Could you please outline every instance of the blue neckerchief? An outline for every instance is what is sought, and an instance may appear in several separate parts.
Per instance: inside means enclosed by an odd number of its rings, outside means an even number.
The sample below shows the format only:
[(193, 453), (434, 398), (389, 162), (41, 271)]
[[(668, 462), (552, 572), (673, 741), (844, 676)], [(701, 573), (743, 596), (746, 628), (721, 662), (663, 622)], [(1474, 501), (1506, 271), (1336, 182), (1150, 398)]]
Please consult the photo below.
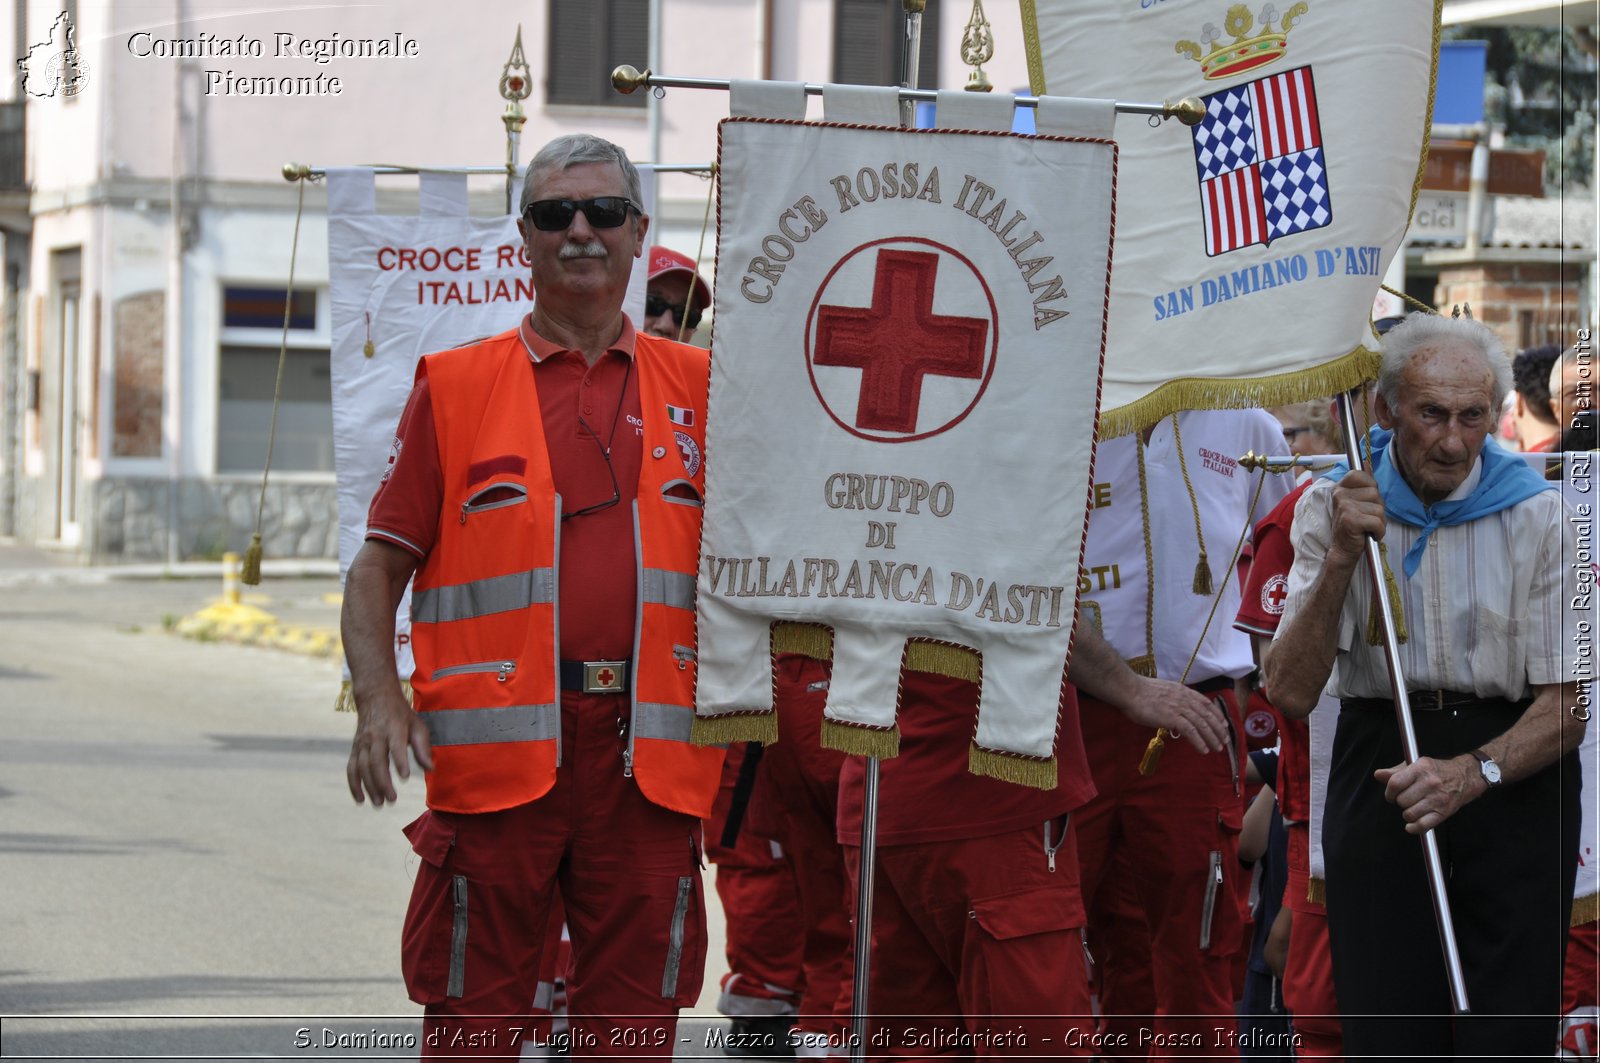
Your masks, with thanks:
[[(1482, 467), (1479, 483), (1467, 497), (1424, 506), (1399, 471), (1397, 463), (1388, 459), (1387, 449), (1392, 436), (1390, 430), (1374, 427), (1370, 430), (1371, 468), (1388, 515), (1422, 531), (1404, 557), (1403, 570), (1407, 578), (1414, 577), (1429, 537), (1436, 528), (1466, 523), (1511, 507), (1545, 490), (1555, 490), (1555, 485), (1539, 476), (1520, 458), (1501, 447), (1491, 438), (1486, 438), (1480, 456)], [(1347, 464), (1341, 463), (1324, 475), (1337, 481), (1349, 471)]]

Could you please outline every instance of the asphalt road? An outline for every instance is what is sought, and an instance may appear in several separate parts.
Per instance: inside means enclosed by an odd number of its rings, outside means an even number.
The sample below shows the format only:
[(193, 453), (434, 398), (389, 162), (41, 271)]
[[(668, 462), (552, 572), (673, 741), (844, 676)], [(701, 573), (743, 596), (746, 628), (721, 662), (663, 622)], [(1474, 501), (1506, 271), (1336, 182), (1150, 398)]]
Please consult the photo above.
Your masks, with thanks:
[[(402, 788), (399, 805), (377, 810), (352, 805), (343, 777), (353, 718), (331, 711), (339, 679), (337, 662), (270, 649), (182, 639), (165, 628), (218, 598), (221, 579), (109, 579), (77, 569), (46, 573), (0, 546), (0, 892), (8, 914), (0, 923), (0, 1058), (416, 1058), (403, 1039), (417, 1034), (419, 1008), (407, 1000), (398, 969), (398, 940), (415, 861), (399, 829), (423, 807), (420, 778)], [(335, 623), (336, 579), (272, 579), (245, 598), (301, 624)], [(719, 965), (711, 963), (701, 1001), (680, 1028), (680, 1058), (700, 1058), (712, 1017)], [(720, 911), (714, 911), (710, 956), (722, 955)]]

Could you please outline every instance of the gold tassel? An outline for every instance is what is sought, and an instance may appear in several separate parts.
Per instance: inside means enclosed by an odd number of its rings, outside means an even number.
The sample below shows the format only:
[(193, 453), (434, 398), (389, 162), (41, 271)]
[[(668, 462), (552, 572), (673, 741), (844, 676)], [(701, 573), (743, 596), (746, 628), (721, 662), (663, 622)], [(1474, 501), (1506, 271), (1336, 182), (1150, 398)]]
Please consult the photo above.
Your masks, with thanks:
[(981, 655), (966, 647), (948, 643), (924, 640), (912, 640), (907, 645), (905, 657), (906, 670), (932, 673), (977, 683), (981, 680)]
[[(1408, 638), (1403, 609), (1403, 601), (1397, 580), (1387, 558), (1387, 544), (1380, 541), (1378, 545), (1383, 572), (1385, 590), (1393, 617), (1397, 643), (1404, 644)], [(1381, 644), (1382, 636), (1377, 605), (1375, 599), (1370, 603), (1367, 631), (1367, 643), (1374, 646)]]
[(765, 745), (775, 744), (778, 740), (778, 720), (775, 711), (731, 713), (713, 717), (694, 717), (691, 728), (691, 741), (698, 746), (727, 745), (741, 741), (761, 742)]
[(1210, 597), (1214, 591), (1211, 571), (1209, 567), (1207, 555), (1203, 549), (1199, 555), (1195, 570), (1192, 590), (1195, 595)]
[(826, 626), (812, 623), (786, 622), (777, 622), (772, 625), (771, 644), (773, 653), (793, 653), (825, 661), (832, 659), (832, 630)]
[(241, 570), (241, 582), (246, 585), (253, 586), (259, 585), (261, 580), (262, 546), (261, 535), (259, 531), (252, 534), (252, 540), (244, 555)]
[(1159, 728), (1156, 734), (1150, 741), (1139, 765), (1139, 771), (1142, 776), (1148, 776), (1154, 773), (1159, 764), (1164, 751), (1165, 741), (1169, 734), (1166, 728)]
[(969, 769), (971, 773), (1041, 790), (1054, 790), (1058, 780), (1058, 765), (1055, 757), (1039, 759), (982, 748), (974, 744), (969, 748)]
[(1574, 898), (1569, 925), (1574, 927), (1583, 925), (1600, 919), (1600, 894), (1591, 894), (1587, 896)]
[(1322, 878), (1312, 876), (1308, 878), (1307, 893), (1307, 900), (1314, 904), (1326, 905), (1326, 884)]
[(1157, 678), (1157, 670), (1154, 654), (1145, 654), (1137, 657), (1129, 658), (1124, 662), (1135, 674), (1148, 678)]
[(847, 723), (829, 718), (824, 718), (821, 729), (821, 745), (825, 748), (834, 749), (850, 754), (868, 756), (882, 760), (896, 757), (899, 751), (900, 733), (897, 727), (882, 729)]

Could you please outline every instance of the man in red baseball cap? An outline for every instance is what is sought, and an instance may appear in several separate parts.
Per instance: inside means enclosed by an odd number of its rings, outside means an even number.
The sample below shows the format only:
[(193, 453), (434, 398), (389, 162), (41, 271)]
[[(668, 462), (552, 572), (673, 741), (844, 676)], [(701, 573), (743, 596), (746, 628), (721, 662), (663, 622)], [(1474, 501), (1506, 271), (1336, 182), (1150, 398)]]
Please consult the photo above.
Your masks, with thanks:
[(702, 314), (710, 304), (711, 294), (709, 287), (696, 270), (694, 261), (687, 256), (664, 246), (657, 245), (650, 248), (648, 285), (645, 312), (641, 327), (646, 333), (687, 343), (700, 322)]

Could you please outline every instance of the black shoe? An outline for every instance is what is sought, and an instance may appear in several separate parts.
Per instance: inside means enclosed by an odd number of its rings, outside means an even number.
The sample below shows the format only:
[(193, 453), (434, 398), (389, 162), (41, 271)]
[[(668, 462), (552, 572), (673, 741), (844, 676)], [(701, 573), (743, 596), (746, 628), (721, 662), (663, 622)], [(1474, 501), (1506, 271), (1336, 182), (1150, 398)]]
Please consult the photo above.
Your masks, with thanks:
[(741, 1017), (732, 1019), (723, 1045), (723, 1055), (727, 1057), (793, 1059), (795, 1054), (789, 1035), (793, 1020), (785, 1016)]

